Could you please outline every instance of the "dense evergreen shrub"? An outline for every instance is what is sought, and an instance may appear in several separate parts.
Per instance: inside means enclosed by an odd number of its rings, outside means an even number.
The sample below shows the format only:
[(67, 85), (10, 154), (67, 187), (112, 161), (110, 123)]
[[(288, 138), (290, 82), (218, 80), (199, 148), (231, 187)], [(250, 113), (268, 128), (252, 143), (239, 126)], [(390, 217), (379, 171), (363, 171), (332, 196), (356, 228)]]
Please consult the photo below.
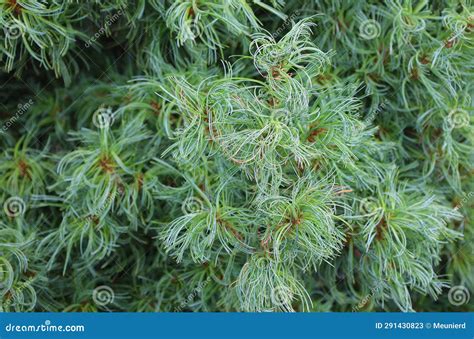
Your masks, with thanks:
[(474, 185), (474, 75), (474, 8), (469, 0), (306, 1), (290, 0), (88, 0), (0, 0), (1, 37), (0, 170), (0, 310), (7, 311), (471, 311), (470, 294), (474, 289), (473, 215)]

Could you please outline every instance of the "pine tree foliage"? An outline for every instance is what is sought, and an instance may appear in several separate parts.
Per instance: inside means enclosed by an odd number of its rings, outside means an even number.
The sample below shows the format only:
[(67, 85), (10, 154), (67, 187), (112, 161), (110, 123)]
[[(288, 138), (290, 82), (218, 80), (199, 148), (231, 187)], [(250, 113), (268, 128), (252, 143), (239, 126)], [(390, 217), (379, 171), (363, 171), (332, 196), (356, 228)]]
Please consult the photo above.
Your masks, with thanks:
[(473, 250), (474, 148), (474, 7), (470, 0), (307, 1), (291, 0), (175, 0), (121, 0), (69, 1), (0, 0), (1, 121), (0, 138), (0, 305), (1, 311), (127, 311), (131, 312), (182, 311), (395, 311), (472, 310), (471, 304), (452, 301), (450, 288), (459, 287), (474, 294)]

